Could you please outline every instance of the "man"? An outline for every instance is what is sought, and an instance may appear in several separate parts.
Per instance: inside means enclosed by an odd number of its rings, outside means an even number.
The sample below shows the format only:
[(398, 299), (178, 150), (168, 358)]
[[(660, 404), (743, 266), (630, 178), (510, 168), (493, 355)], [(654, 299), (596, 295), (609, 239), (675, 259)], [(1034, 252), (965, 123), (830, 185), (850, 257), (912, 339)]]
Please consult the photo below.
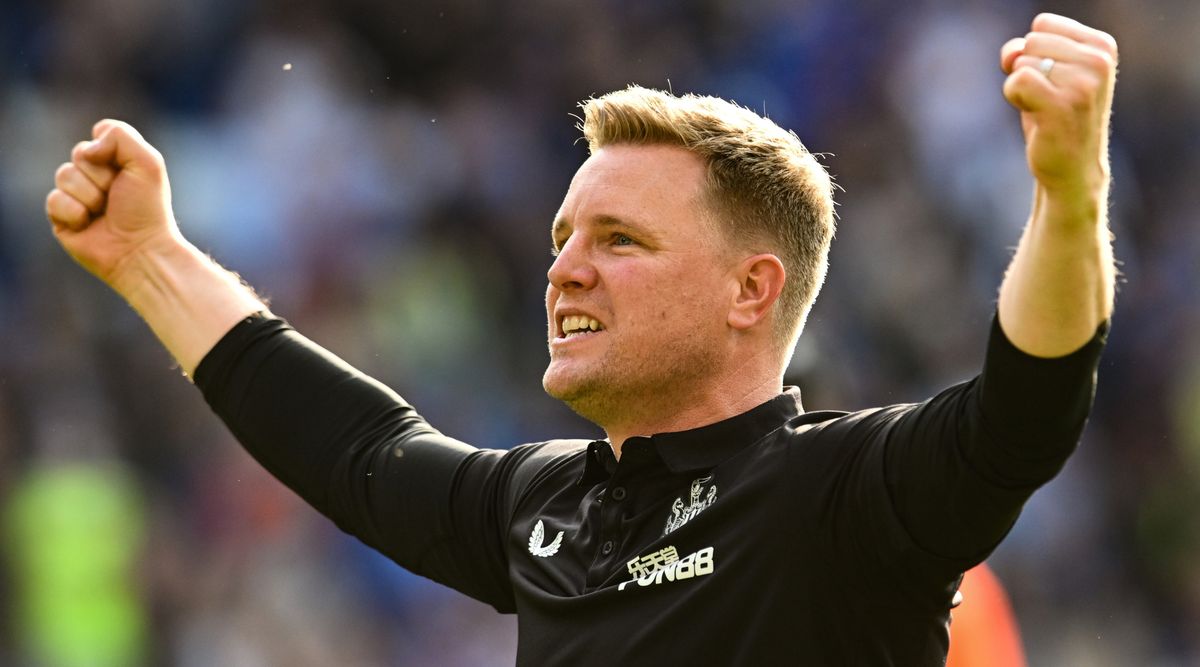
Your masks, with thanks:
[(546, 289), (550, 355), (544, 388), (605, 429), (607, 440), (538, 442), (505, 452), (478, 450), (438, 434), (405, 401), (290, 330), (246, 288), (183, 239), (173, 221), (163, 158), (128, 125), (102, 120), (60, 169), (46, 205), (55, 234), (70, 255), (125, 297), (142, 315), (238, 438), (268, 469), (341, 526), (404, 566), (520, 617), (519, 664), (943, 664), (949, 614), (962, 573), (982, 560), (1007, 532), (1029, 494), (1056, 474), (1076, 444), (1092, 400), (1095, 370), (1113, 300), (1113, 270), (1105, 214), (1108, 184), (1107, 129), (1117, 53), (1113, 38), (1064, 17), (1042, 14), (1026, 37), (1009, 41), (1001, 51), (1005, 96), (1020, 110), (1035, 187), (1033, 211), (1003, 285), (982, 374), (923, 403), (850, 413), (802, 411), (797, 390), (782, 388), (783, 369), (822, 279), (833, 221), (829, 178), (796, 138), (763, 119), (719, 100), (628, 89), (585, 103), (584, 129), (592, 154), (576, 174), (551, 229), (557, 254)]

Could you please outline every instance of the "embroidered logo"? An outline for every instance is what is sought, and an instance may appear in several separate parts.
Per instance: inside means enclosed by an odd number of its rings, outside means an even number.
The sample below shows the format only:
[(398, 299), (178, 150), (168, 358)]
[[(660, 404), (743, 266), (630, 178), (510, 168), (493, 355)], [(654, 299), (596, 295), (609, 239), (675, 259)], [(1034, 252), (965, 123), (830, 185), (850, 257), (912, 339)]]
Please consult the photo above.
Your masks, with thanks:
[(551, 543), (547, 545), (543, 545), (545, 536), (545, 528), (542, 520), (538, 520), (532, 531), (528, 544), (530, 553), (535, 556), (544, 558), (553, 556), (557, 553), (561, 545), (564, 533), (560, 530)]
[(711, 505), (717, 497), (717, 488), (715, 484), (709, 487), (706, 494), (704, 490), (705, 485), (712, 481), (712, 475), (694, 480), (690, 486), (690, 503), (685, 505), (682, 497), (675, 499), (671, 507), (672, 514), (667, 520), (663, 535), (667, 535), (685, 524)]

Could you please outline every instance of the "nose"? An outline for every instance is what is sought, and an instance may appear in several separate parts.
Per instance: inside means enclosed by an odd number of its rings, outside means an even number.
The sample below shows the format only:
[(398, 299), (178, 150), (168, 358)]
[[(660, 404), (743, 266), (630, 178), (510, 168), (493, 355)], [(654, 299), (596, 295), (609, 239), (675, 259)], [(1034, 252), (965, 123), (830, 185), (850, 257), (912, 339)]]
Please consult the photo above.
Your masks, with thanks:
[(568, 239), (561, 249), (547, 273), (548, 282), (554, 287), (563, 292), (580, 289), (590, 289), (596, 284), (597, 274), (589, 253), (583, 241), (582, 235), (577, 234)]

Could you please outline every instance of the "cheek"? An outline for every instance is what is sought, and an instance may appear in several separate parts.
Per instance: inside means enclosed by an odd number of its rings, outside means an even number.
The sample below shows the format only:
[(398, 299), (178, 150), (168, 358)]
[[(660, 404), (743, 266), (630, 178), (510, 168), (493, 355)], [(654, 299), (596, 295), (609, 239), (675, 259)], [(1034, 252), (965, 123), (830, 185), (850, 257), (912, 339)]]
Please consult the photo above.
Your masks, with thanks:
[(636, 270), (632, 267), (611, 267), (605, 274), (606, 291), (618, 320), (626, 330), (638, 330), (653, 339), (669, 334), (675, 337), (683, 334), (694, 335), (698, 331), (721, 325), (724, 321), (722, 304), (725, 297), (725, 285), (719, 278), (703, 268), (685, 265), (672, 267), (668, 270)]
[(706, 276), (698, 280), (694, 273), (689, 273), (681, 277), (675, 289), (673, 298), (661, 308), (663, 318), (670, 321), (663, 323), (673, 330), (683, 329), (685, 333), (691, 336), (705, 335), (721, 328), (725, 323), (726, 309), (724, 286)]
[(697, 281), (691, 271), (680, 274), (647, 278), (634, 290), (627, 291), (628, 299), (623, 310), (640, 329), (647, 329), (654, 335), (670, 333), (676, 338), (681, 333), (690, 335), (705, 327), (705, 323), (713, 319), (718, 311), (717, 306), (718, 296), (713, 286)]

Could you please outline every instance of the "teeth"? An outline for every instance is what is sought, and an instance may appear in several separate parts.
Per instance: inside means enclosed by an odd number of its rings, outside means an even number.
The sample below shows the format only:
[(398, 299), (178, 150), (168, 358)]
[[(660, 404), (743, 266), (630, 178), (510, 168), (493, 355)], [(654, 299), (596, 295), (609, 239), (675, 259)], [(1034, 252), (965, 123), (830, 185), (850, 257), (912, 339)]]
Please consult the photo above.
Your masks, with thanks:
[(568, 335), (588, 331), (601, 331), (603, 328), (597, 320), (585, 316), (571, 315), (563, 318), (561, 327), (564, 335)]

